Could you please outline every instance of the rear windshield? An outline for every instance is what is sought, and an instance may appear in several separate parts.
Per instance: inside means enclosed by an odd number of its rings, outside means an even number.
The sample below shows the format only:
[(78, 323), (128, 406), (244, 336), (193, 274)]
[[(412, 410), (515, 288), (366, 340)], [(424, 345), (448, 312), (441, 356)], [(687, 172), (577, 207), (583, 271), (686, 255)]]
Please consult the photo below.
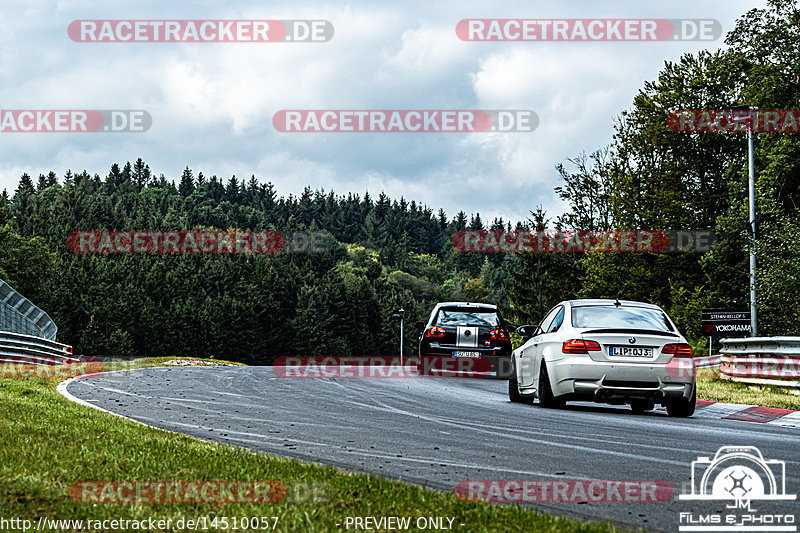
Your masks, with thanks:
[(497, 326), (499, 323), (499, 318), (497, 312), (492, 310), (480, 310), (465, 308), (444, 308), (439, 310), (436, 323), (439, 325), (461, 325), (484, 326)]
[(598, 328), (652, 330), (670, 332), (674, 330), (662, 310), (637, 307), (625, 307), (610, 305), (604, 306), (590, 306), (572, 307), (572, 323), (574, 328)]

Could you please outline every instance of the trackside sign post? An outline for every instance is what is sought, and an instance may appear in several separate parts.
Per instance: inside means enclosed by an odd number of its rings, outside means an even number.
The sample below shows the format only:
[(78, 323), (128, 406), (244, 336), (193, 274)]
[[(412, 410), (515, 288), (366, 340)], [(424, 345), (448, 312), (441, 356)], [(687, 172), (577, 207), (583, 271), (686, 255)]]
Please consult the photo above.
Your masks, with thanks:
[(726, 337), (749, 336), (751, 332), (751, 311), (746, 309), (738, 310), (712, 309), (703, 309), (701, 313), (701, 323), (704, 336), (715, 337)]

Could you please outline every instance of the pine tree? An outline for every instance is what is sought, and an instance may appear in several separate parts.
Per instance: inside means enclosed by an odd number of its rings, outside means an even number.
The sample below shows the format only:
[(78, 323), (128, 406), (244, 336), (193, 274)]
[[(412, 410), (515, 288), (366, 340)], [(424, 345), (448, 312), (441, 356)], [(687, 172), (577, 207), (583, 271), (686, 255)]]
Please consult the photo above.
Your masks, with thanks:
[(232, 203), (236, 204), (240, 202), (242, 195), (241, 185), (234, 174), (229, 180), (225, 190), (224, 199)]
[(133, 166), (132, 179), (138, 191), (148, 186), (151, 178), (151, 172), (149, 166), (145, 164), (142, 158), (138, 158)]
[(123, 176), (118, 164), (114, 163), (111, 167), (110, 171), (106, 179), (106, 184), (114, 188), (118, 187), (123, 182)]
[(23, 210), (27, 205), (29, 198), (33, 196), (36, 192), (33, 182), (28, 174), (24, 173), (21, 177), (12, 201), (18, 207)]
[(182, 174), (181, 179), (179, 186), (179, 193), (185, 198), (192, 194), (195, 189), (195, 184), (192, 172), (187, 165)]

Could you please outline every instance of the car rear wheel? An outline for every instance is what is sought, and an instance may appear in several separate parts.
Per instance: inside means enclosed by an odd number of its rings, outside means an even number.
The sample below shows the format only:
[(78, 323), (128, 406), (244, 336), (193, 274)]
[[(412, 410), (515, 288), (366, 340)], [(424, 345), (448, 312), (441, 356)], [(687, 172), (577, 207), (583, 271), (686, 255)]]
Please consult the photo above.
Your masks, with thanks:
[(630, 406), (632, 411), (636, 414), (642, 414), (648, 411), (653, 410), (655, 406), (653, 402), (651, 402), (640, 400), (634, 400), (636, 401), (631, 401)]
[(544, 361), (542, 361), (540, 373), (538, 394), (540, 406), (546, 408), (560, 408), (566, 403), (556, 398), (553, 393), (550, 385), (549, 376)]
[(696, 390), (695, 388), (690, 399), (680, 398), (672, 399), (666, 406), (668, 414), (673, 417), (688, 417), (694, 414), (696, 406)]
[(525, 396), (519, 393), (518, 383), (515, 371), (512, 371), (512, 375), (508, 381), (508, 394), (509, 400), (513, 403), (517, 403), (532, 404), (534, 399), (530, 396)]

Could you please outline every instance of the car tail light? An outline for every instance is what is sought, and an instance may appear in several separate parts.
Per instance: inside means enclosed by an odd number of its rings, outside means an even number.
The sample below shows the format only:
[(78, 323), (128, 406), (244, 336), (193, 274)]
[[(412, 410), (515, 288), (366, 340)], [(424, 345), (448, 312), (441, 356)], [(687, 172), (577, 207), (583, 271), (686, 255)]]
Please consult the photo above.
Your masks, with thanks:
[(66, 351), (66, 353), (71, 354), (73, 354), (73, 350), (72, 346), (67, 346)]
[(565, 341), (562, 345), (562, 352), (570, 354), (588, 354), (589, 351), (600, 351), (601, 348), (599, 343), (591, 340), (575, 339)]
[(691, 358), (693, 356), (691, 346), (685, 343), (679, 344), (669, 344), (665, 345), (662, 349), (662, 353), (668, 354), (677, 357), (687, 357)]
[(498, 340), (507, 340), (509, 339), (508, 335), (504, 329), (495, 329), (490, 332), (490, 335), (491, 339)]
[(437, 326), (430, 326), (427, 330), (424, 336), (427, 337), (431, 337), (440, 338), (445, 336), (445, 332), (444, 328)]

